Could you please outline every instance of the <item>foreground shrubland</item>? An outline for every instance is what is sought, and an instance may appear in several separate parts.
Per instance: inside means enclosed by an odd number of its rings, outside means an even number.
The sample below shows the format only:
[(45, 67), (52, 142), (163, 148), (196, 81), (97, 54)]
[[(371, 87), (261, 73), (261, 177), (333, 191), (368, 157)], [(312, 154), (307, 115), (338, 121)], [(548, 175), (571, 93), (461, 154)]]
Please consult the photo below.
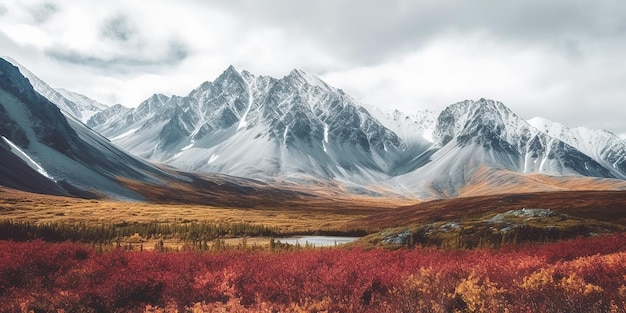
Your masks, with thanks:
[(395, 250), (327, 249), (290, 252), (251, 252), (229, 251), (214, 253), (182, 252), (171, 253), (127, 251), (121, 249), (100, 253), (85, 245), (70, 243), (21, 242), (0, 241), (0, 312), (186, 312), (256, 312), (580, 312), (626, 312), (626, 234), (593, 238), (584, 238), (542, 245), (507, 246), (494, 250), (485, 249), (461, 251), (416, 248)]

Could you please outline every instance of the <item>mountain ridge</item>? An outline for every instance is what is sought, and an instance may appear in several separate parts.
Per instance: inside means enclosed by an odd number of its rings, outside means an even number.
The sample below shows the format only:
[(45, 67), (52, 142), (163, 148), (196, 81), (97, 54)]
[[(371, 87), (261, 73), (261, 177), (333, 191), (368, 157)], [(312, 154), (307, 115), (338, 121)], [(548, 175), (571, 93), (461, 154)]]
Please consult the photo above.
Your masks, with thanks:
[(58, 89), (53, 88), (28, 69), (12, 58), (6, 57), (4, 58), (17, 67), (23, 76), (28, 79), (34, 90), (41, 94), (58, 107), (63, 113), (68, 114), (84, 123), (93, 115), (108, 108), (108, 106), (92, 99), (84, 95), (68, 90), (60, 88)]
[[(172, 157), (189, 157), (185, 151), (201, 148), (210, 150), (221, 145), (220, 150), (231, 150), (242, 157), (243, 152), (234, 150), (232, 143), (225, 147), (225, 139), (246, 140), (262, 143), (268, 142), (271, 147), (258, 150), (266, 155), (245, 163), (252, 165), (260, 162), (266, 164), (262, 171), (269, 173), (289, 172), (297, 176), (299, 165), (290, 162), (305, 162), (304, 166), (323, 172), (322, 177), (340, 177), (343, 171), (359, 174), (360, 170), (346, 158), (345, 154), (370, 155), (357, 166), (376, 168), (384, 172), (379, 155), (390, 149), (401, 150), (399, 138), (375, 120), (366, 110), (354, 105), (355, 101), (344, 93), (301, 71), (294, 70), (281, 79), (253, 75), (245, 71), (241, 73), (230, 67), (212, 82), (205, 82), (183, 97), (162, 98), (154, 95), (130, 111), (109, 120), (126, 124), (113, 133), (108, 126), (95, 122), (111, 112), (96, 114), (87, 124), (104, 135), (118, 139), (113, 141), (139, 155), (168, 163)], [(202, 159), (171, 163), (188, 170), (204, 169), (220, 171), (225, 164), (214, 166), (209, 165), (217, 160), (219, 154), (212, 154)], [(144, 129), (157, 126), (152, 135), (148, 150), (132, 142), (136, 129)], [(308, 160), (294, 160), (295, 156), (304, 155), (315, 156)], [(335, 141), (347, 142), (348, 152), (339, 143)], [(252, 171), (237, 173), (244, 176), (256, 170)], [(143, 137), (137, 136), (138, 141), (146, 142)], [(328, 161), (332, 163), (330, 167), (325, 165)], [(197, 167), (198, 163), (208, 164)], [(141, 119), (136, 117), (141, 112)], [(119, 138), (124, 134), (126, 138)]]
[(135, 109), (119, 110), (115, 118), (104, 118), (112, 109), (96, 114), (87, 124), (121, 146), (140, 156), (187, 170), (222, 173), (265, 180), (281, 177), (305, 183), (318, 180), (335, 180), (358, 188), (383, 186), (394, 192), (423, 196), (455, 196), (475, 171), (466, 164), (476, 167), (487, 165), (495, 170), (505, 169), (521, 175), (535, 173), (562, 176), (581, 176), (624, 179), (626, 171), (620, 165), (610, 169), (606, 167), (610, 160), (623, 160), (618, 144), (604, 148), (606, 152), (594, 154), (568, 142), (567, 138), (554, 137), (521, 118), (500, 102), (484, 99), (463, 101), (449, 106), (440, 113), (427, 112), (411, 117), (400, 112), (386, 112), (361, 103), (315, 76), (296, 69), (281, 78), (257, 76), (230, 66), (213, 81), (205, 81), (186, 96), (166, 96), (154, 94)]

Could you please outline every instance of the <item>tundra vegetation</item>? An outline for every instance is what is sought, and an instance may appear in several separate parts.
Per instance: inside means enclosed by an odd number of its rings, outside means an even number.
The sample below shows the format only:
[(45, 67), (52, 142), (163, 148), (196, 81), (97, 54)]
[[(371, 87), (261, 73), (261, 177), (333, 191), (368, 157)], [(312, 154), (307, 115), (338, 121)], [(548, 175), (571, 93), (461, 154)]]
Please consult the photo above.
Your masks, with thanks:
[(232, 250), (202, 253), (195, 251), (168, 252), (148, 251), (129, 251), (119, 248), (100, 253), (87, 245), (76, 243), (51, 243), (38, 240), (24, 242), (0, 241), (0, 312), (185, 312), (243, 311), (258, 312), (576, 312), (626, 312), (626, 234), (576, 239), (545, 244), (506, 245), (498, 249), (444, 250), (431, 248), (397, 249), (304, 249), (296, 251), (254, 251)]
[[(295, 206), (244, 208), (230, 208), (170, 203), (125, 203), (4, 192), (0, 208), (0, 312), (612, 312), (626, 312), (626, 227), (625, 192), (560, 193), (478, 197), (435, 201), (397, 208), (371, 207), (362, 202), (346, 209), (323, 201), (307, 209)], [(337, 235), (368, 235), (357, 243), (339, 248), (313, 248), (307, 245), (290, 246), (280, 242), (280, 236), (313, 233)]]

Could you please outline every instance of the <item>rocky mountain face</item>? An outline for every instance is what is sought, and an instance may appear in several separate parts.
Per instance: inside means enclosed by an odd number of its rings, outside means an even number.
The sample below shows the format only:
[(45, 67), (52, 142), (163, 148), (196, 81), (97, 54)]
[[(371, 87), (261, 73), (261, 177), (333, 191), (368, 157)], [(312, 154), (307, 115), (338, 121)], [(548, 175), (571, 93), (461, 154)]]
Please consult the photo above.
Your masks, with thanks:
[(605, 167), (598, 161), (565, 142), (539, 130), (515, 114), (503, 104), (492, 100), (481, 99), (477, 101), (469, 100), (450, 105), (439, 114), (433, 133), (433, 148), (423, 158), (423, 165), (411, 172), (398, 176), (395, 181), (411, 190), (419, 190), (425, 197), (432, 193), (443, 197), (455, 196), (470, 183), (475, 183), (478, 175), (485, 181), (492, 180), (494, 185), (519, 181), (520, 185), (533, 183), (520, 178), (515, 174), (527, 174), (532, 173), (559, 176), (583, 176), (609, 178), (621, 177)]
[(93, 116), (86, 124), (128, 151), (153, 161), (166, 163), (186, 170), (216, 172), (257, 178), (271, 176), (299, 177), (304, 176), (326, 179), (340, 179), (345, 178), (371, 180), (394, 171), (394, 162), (407, 146), (395, 133), (384, 126), (348, 95), (313, 76), (297, 70), (280, 79), (254, 75), (246, 71), (240, 72), (230, 67), (213, 82), (205, 82), (184, 97), (174, 96), (154, 95), (134, 109), (111, 108)]
[(35, 91), (29, 80), (23, 76), (18, 68), (0, 58), (0, 159), (0, 185), (36, 192), (89, 197), (98, 195), (125, 198), (142, 199), (140, 195), (124, 187), (117, 179), (122, 178), (154, 183), (167, 176), (148, 163), (125, 153), (75, 119), (64, 116), (58, 107), (43, 96)]
[(531, 125), (547, 135), (560, 140), (566, 143), (584, 154), (589, 156), (611, 172), (615, 176), (622, 179), (626, 179), (626, 141), (614, 134), (605, 130), (584, 128), (585, 127), (569, 128), (562, 124), (538, 117), (528, 120)]
[(527, 122), (516, 115), (502, 103), (489, 100), (481, 99), (477, 101), (465, 101), (449, 106), (439, 115), (434, 135), (435, 143), (442, 147), (450, 143), (463, 147), (477, 145), (490, 152), (493, 157), (494, 164), (504, 165), (508, 169), (523, 173), (536, 172), (546, 172), (553, 175), (574, 174), (581, 174), (585, 176), (612, 177), (612, 173), (601, 165), (595, 160), (564, 141), (540, 131)]

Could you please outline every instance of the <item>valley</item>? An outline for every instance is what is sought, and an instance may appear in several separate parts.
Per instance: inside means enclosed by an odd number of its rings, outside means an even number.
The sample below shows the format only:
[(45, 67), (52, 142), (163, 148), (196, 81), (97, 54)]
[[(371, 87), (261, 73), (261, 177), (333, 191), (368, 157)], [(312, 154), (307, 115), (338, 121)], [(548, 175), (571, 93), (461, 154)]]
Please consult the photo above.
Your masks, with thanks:
[[(242, 239), (261, 248), (268, 248), (270, 237), (277, 239), (295, 235), (314, 235), (367, 236), (354, 244), (365, 247), (432, 246), (442, 248), (465, 248), (496, 247), (506, 243), (543, 242), (619, 233), (626, 229), (626, 191), (569, 191), (492, 195), (428, 201), (415, 204), (409, 200), (401, 201), (359, 197), (338, 199), (310, 195), (303, 199), (265, 201), (259, 199), (254, 206), (248, 201), (232, 202), (231, 206), (199, 204), (184, 202), (124, 202), (104, 199), (93, 200), (33, 194), (4, 188), (0, 192), (0, 213), (3, 221), (21, 225), (78, 229), (103, 229), (112, 234), (104, 240), (110, 244), (122, 242), (138, 248), (140, 242), (147, 247), (152, 247), (160, 239), (167, 239), (169, 248), (180, 248), (198, 239), (213, 246), (218, 240), (227, 240), (233, 247), (240, 245)], [(189, 226), (209, 229), (204, 237), (188, 237)], [(540, 210), (541, 215), (516, 218), (526, 211)], [(511, 214), (510, 220), (497, 220), (497, 216), (505, 216)], [(159, 233), (159, 226), (166, 230)], [(211, 229), (223, 229), (220, 233)], [(47, 239), (35, 237), (31, 239)]]
[[(18, 224), (29, 223), (33, 225), (54, 225), (79, 229), (105, 227), (114, 233), (118, 230), (127, 229), (122, 236), (106, 239), (111, 245), (118, 239), (127, 244), (137, 228), (141, 241), (148, 242), (144, 245), (149, 248), (160, 238), (168, 238), (170, 247), (180, 247), (191, 242), (186, 238), (182, 238), (174, 230), (163, 233), (141, 233), (146, 225), (160, 225), (166, 227), (182, 227), (193, 224), (205, 224), (213, 227), (262, 227), (270, 231), (271, 235), (277, 238), (295, 235), (319, 234), (364, 235), (363, 229), (349, 227), (350, 222), (410, 202), (404, 201), (371, 198), (347, 197), (343, 199), (309, 196), (301, 200), (280, 201), (275, 199), (265, 200), (260, 196), (231, 203), (231, 206), (200, 204), (192, 204), (199, 198), (192, 198), (187, 202), (169, 199), (167, 203), (161, 202), (132, 202), (101, 199), (97, 200), (33, 194), (4, 188), (0, 192), (0, 222), (7, 221)], [(249, 233), (228, 233), (211, 235), (202, 239), (212, 244), (218, 239), (227, 239), (236, 246), (244, 236), (250, 244), (258, 241), (263, 247), (269, 244), (269, 236), (253, 230)], [(207, 203), (213, 200), (207, 197), (203, 200)], [(256, 205), (251, 205), (251, 201), (256, 201)], [(265, 237), (259, 239), (253, 237)]]
[[(524, 120), (500, 102), (483, 98), (453, 103), (440, 112), (424, 110), (415, 115), (374, 109), (305, 71), (294, 70), (282, 78), (255, 75), (230, 66), (214, 80), (205, 82), (185, 96), (155, 94), (134, 108), (104, 105), (68, 90), (53, 88), (23, 67), (0, 58), (0, 309), (4, 312), (66, 310), (73, 312), (211, 312), (215, 311), (290, 312), (381, 312), (385, 311), (482, 312), (576, 311), (623, 312), (626, 308), (626, 179), (626, 142), (608, 131), (569, 127), (543, 118)], [(355, 242), (323, 248), (290, 239), (317, 235), (329, 243), (339, 235)]]
[(470, 1), (342, 0), (190, 1), (0, 0), (0, 313), (572, 313), (626, 313), (626, 1)]
[[(134, 108), (107, 106), (68, 90), (52, 88), (28, 69), (11, 59), (0, 60), (1, 150), (2, 219), (11, 223), (76, 227), (104, 227), (115, 233), (118, 225), (135, 225), (139, 229), (157, 225), (182, 226), (199, 224), (208, 229), (236, 226), (270, 230), (271, 236), (310, 235), (314, 234), (369, 235), (355, 244), (393, 246), (433, 245), (438, 247), (471, 248), (516, 243), (521, 233), (545, 233), (521, 241), (546, 241), (621, 232), (624, 226), (621, 215), (626, 187), (626, 142), (608, 131), (571, 127), (542, 118), (522, 119), (501, 102), (487, 99), (458, 101), (439, 112), (424, 110), (415, 115), (381, 110), (362, 103), (311, 74), (297, 69), (280, 78), (258, 75), (230, 66), (213, 81), (206, 81), (185, 96), (155, 94)], [(169, 239), (177, 247), (185, 245), (189, 235), (129, 233), (127, 228), (117, 241), (139, 236), (141, 240)], [(528, 208), (555, 218), (537, 222), (534, 216), (520, 222), (490, 220), (499, 214), (517, 214)], [(231, 232), (226, 237), (263, 237), (268, 234)], [(212, 234), (203, 241), (221, 240), (226, 234)]]

